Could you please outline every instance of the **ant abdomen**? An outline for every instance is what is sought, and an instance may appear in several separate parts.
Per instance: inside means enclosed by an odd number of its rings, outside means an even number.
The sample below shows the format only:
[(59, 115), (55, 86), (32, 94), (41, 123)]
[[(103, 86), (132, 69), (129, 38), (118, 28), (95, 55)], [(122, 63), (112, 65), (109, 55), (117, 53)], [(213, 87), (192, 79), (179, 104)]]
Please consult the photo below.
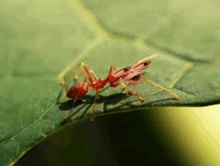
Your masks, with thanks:
[(143, 61), (138, 63), (132, 67), (132, 71), (138, 71), (145, 70), (150, 67), (151, 61)]
[(124, 80), (127, 84), (132, 85), (136, 85), (140, 83), (141, 79), (140, 76), (141, 78), (142, 72), (138, 72), (137, 70), (137, 72), (129, 74), (128, 76), (124, 78)]

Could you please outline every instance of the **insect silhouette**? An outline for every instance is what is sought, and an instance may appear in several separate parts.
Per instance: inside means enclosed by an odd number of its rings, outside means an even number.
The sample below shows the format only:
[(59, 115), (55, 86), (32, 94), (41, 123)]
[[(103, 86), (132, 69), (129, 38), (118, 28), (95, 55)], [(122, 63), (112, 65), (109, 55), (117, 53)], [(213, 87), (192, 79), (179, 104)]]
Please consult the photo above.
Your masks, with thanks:
[[(174, 98), (175, 99), (179, 99), (179, 96), (171, 91), (155, 83), (144, 77), (142, 71), (145, 70), (150, 67), (151, 61), (149, 60), (158, 56), (154, 54), (150, 56), (139, 61), (132, 67), (130, 66), (118, 68), (114, 65), (110, 65), (108, 75), (104, 78), (99, 79), (94, 73), (91, 69), (82, 62), (78, 62), (77, 65), (73, 64), (71, 69), (68, 73), (68, 77), (64, 76), (65, 75), (60, 75), (61, 82), (60, 85), (65, 91), (65, 93), (66, 97), (70, 98), (74, 101), (76, 101), (83, 98), (88, 93), (88, 89), (90, 88), (94, 90), (96, 92), (95, 99), (93, 102), (93, 109), (92, 114), (94, 114), (95, 110), (95, 104), (97, 100), (98, 96), (98, 95), (102, 89), (108, 85), (114, 88), (120, 86), (124, 87), (124, 88), (134, 96), (136, 97), (142, 102), (146, 101), (144, 98), (139, 95), (131, 88), (126, 85), (138, 85), (142, 80), (162, 90), (162, 91), (166, 91), (171, 94)], [(84, 75), (85, 76), (85, 80), (78, 83), (76, 83), (68, 89), (67, 86), (68, 81), (74, 77), (75, 81), (79, 79), (79, 78)], [(81, 68), (83, 68), (83, 71), (79, 73), (79, 74), (75, 76), (76, 71)], [(92, 122), (95, 120), (92, 116), (90, 122)]]

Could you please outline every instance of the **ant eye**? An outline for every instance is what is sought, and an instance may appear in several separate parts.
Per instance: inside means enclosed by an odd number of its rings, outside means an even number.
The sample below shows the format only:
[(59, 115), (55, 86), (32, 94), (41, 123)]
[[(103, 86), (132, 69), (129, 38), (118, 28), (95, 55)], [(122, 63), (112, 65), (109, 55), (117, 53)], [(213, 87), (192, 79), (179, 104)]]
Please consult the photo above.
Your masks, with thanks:
[(141, 70), (145, 70), (150, 67), (151, 61), (143, 61), (141, 62), (140, 62), (133, 66), (132, 70), (141, 71)]
[(142, 73), (143, 72), (137, 72), (139, 71), (132, 73), (125, 77), (124, 80), (127, 84), (132, 85), (136, 85), (140, 83), (141, 79), (140, 80)]
[(117, 69), (113, 72), (112, 71), (112, 75), (115, 77), (119, 77), (118, 78), (129, 74), (128, 71), (132, 68), (129, 66), (125, 67), (124, 67)]
[(140, 79), (140, 75), (139, 75), (132, 77), (131, 80), (136, 81), (134, 80), (139, 80)]
[(124, 68), (124, 72), (127, 72), (129, 70), (126, 68)]
[(144, 62), (144, 66), (147, 66), (148, 64), (148, 62)]

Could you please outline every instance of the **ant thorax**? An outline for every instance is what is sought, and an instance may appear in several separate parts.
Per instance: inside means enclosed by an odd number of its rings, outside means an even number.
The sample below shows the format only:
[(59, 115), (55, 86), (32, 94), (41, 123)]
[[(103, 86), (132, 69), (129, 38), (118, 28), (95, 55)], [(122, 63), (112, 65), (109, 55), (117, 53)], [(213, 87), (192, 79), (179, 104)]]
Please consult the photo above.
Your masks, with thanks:
[(94, 83), (90, 86), (95, 90), (100, 90), (104, 88), (107, 83), (107, 80), (102, 78), (103, 79), (100, 79), (96, 82), (92, 82)]

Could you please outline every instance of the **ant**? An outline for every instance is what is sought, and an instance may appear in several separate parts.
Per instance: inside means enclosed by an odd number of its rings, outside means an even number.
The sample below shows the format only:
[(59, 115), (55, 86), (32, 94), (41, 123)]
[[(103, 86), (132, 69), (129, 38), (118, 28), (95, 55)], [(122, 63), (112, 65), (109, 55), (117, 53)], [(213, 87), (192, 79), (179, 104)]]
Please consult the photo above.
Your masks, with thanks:
[[(146, 82), (162, 90), (162, 91), (166, 91), (175, 97), (173, 98), (175, 99), (179, 99), (179, 96), (171, 91), (151, 81), (143, 76), (142, 70), (145, 70), (150, 67), (151, 61), (149, 60), (158, 56), (154, 54), (150, 56), (139, 61), (132, 67), (130, 66), (118, 68), (117, 69), (115, 65), (111, 65), (109, 69), (109, 72), (106, 78), (103, 78), (99, 79), (94, 73), (91, 69), (82, 62), (80, 62), (68, 72), (69, 76), (68, 78), (61, 74), (59, 77), (63, 80), (60, 84), (60, 86), (66, 91), (65, 96), (72, 99), (74, 101), (76, 101), (83, 98), (87, 93), (89, 88), (91, 88), (96, 91), (95, 99), (93, 103), (93, 110), (92, 114), (94, 114), (96, 100), (97, 102), (98, 95), (103, 88), (108, 84), (110, 87), (114, 87), (114, 88), (120, 85), (126, 89), (129, 92), (136, 97), (142, 102), (146, 101), (145, 99), (140, 96), (131, 88), (125, 85), (136, 85), (140, 83), (141, 79)], [(67, 89), (67, 85), (68, 79), (72, 78), (75, 74), (75, 73), (79, 68), (83, 68), (83, 72), (81, 72), (77, 75), (74, 77), (74, 81), (78, 80), (83, 74), (86, 78), (85, 80), (74, 85), (68, 90)], [(95, 118), (91, 117), (91, 122), (93, 122)], [(74, 66), (74, 63), (71, 65)]]

